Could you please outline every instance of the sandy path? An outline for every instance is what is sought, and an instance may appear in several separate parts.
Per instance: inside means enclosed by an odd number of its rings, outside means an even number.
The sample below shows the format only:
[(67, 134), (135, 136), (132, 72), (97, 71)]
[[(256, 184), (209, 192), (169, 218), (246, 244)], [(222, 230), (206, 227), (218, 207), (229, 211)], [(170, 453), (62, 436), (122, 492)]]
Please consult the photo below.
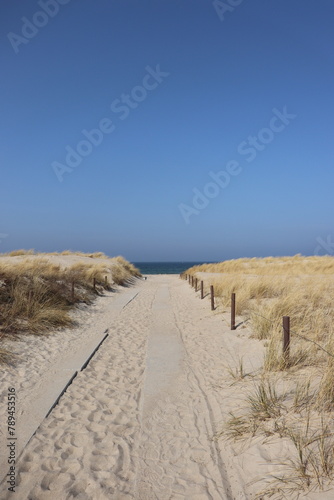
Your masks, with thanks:
[[(221, 379), (226, 359), (242, 351), (242, 340), (223, 328), (221, 319), (210, 312), (206, 301), (197, 300), (185, 282), (174, 276), (150, 276), (148, 280), (139, 284), (133, 299), (114, 316), (109, 318), (109, 336), (85, 370), (80, 372), (47, 419), (45, 419), (27, 446), (17, 465), (18, 470), (16, 493), (6, 493), (6, 487), (2, 484), (2, 498), (37, 500), (59, 499), (98, 500), (134, 498), (143, 500), (160, 499), (217, 499), (242, 500), (246, 498), (234, 459), (222, 444), (212, 438), (221, 427), (224, 403), (217, 387)], [(228, 397), (232, 399), (236, 397), (232, 389)], [(252, 347), (258, 350), (258, 342)]]
[[(123, 309), (138, 293), (137, 287), (133, 287), (116, 294), (107, 292), (103, 297), (99, 297), (94, 305), (89, 307), (84, 306), (82, 310), (77, 310), (74, 316), (81, 326), (70, 331), (64, 330), (48, 336), (28, 336), (19, 341), (12, 342), (11, 348), (19, 355), (20, 363), (0, 372), (1, 400), (5, 401), (7, 397), (7, 386), (15, 387), (18, 399), (16, 407), (17, 429), (16, 454), (20, 453), (45, 417), (61, 392), (71, 378), (82, 366), (94, 349), (104, 337), (107, 330)], [(7, 430), (5, 425), (6, 419), (6, 405), (2, 404), (0, 408), (1, 429), (0, 440), (0, 481), (6, 469), (7, 455), (2, 451), (6, 448)]]
[(210, 419), (210, 409), (197, 377), (189, 365), (186, 350), (176, 323), (167, 282), (158, 288), (152, 308), (152, 325), (148, 345), (147, 368), (142, 401), (141, 434), (139, 450), (139, 469), (137, 475), (137, 498), (144, 499), (155, 498), (159, 499), (180, 498), (198, 499), (211, 498), (227, 498), (228, 484), (222, 463), (219, 462), (219, 455), (212, 440), (213, 431)]

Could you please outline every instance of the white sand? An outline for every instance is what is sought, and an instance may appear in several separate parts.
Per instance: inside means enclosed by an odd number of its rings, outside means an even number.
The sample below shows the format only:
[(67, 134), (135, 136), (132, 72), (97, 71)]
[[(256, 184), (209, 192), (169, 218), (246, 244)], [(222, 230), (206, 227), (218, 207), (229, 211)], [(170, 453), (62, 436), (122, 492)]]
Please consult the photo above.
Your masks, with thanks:
[[(242, 355), (245, 368), (254, 374), (262, 366), (263, 343), (249, 338), (247, 327), (230, 332), (226, 314), (210, 311), (208, 299), (201, 300), (187, 284), (176, 276), (148, 276), (147, 281), (137, 281), (135, 286), (98, 299), (95, 305), (77, 314), (82, 326), (41, 338), (32, 337), (16, 344), (16, 349), (23, 355), (18, 367), (3, 371), (1, 377), (4, 396), (8, 385), (14, 385), (18, 395), (18, 435), (22, 449), (33, 427), (41, 425), (24, 450), (17, 464), (17, 480), (16, 493), (7, 492), (7, 484), (0, 484), (0, 499), (59, 500), (155, 499), (188, 500), (221, 499), (237, 500), (256, 499), (255, 494), (265, 487), (270, 474), (277, 472), (277, 466), (272, 462), (291, 453), (287, 444), (282, 440), (266, 442), (262, 437), (240, 447), (213, 437), (220, 432), (230, 412), (243, 405), (244, 395), (228, 374), (228, 367), (236, 365)], [(107, 328), (109, 336), (86, 368), (78, 374), (48, 418), (43, 419), (51, 400), (64, 382), (64, 372), (78, 369), (94, 343), (98, 342)], [(334, 498), (334, 489), (326, 493), (313, 493), (300, 498), (328, 500)], [(5, 450), (6, 430), (2, 425), (1, 450)], [(2, 454), (1, 472), (4, 476), (6, 455)], [(1, 405), (0, 421), (4, 421), (5, 407)]]

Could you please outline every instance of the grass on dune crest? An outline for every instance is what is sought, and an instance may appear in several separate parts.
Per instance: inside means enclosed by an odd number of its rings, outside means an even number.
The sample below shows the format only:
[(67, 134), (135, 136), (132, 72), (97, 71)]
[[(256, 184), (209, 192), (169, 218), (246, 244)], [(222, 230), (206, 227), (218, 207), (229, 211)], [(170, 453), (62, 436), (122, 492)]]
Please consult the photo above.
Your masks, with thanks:
[(33, 249), (26, 250), (24, 249), (15, 250), (7, 253), (0, 254), (0, 256), (10, 256), (10, 257), (30, 255), (39, 255), (43, 256), (62, 255), (64, 256), (69, 255), (73, 255), (92, 258), (110, 258), (102, 252), (86, 253), (78, 251), (65, 250), (61, 252), (55, 252), (45, 253), (37, 252)]
[(330, 274), (334, 273), (334, 258), (331, 256), (312, 256), (306, 257), (299, 254), (292, 257), (277, 257), (255, 258), (243, 258), (230, 260), (217, 263), (205, 264), (194, 266), (185, 272), (191, 274), (198, 272), (249, 274), (262, 275), (275, 275), (284, 274), (289, 275), (326, 274)]
[(314, 365), (320, 361), (324, 362), (328, 359), (327, 351), (334, 354), (333, 335), (334, 313), (333, 303), (334, 295), (334, 258), (329, 256), (321, 257), (303, 257), (299, 255), (290, 258), (240, 259), (214, 264), (206, 264), (188, 269), (187, 274), (219, 272), (219, 275), (209, 275), (209, 279), (205, 280), (205, 288), (207, 292), (210, 284), (214, 285), (216, 300), (225, 308), (230, 308), (231, 293), (236, 293), (236, 313), (249, 321), (254, 337), (268, 342), (263, 368), (270, 371), (287, 369), (282, 354), (282, 316), (291, 316), (291, 349), (290, 366)]
[(128, 262), (123, 257), (120, 256), (97, 263), (93, 262), (90, 263), (82, 261), (74, 264), (69, 268), (68, 272), (73, 275), (74, 280), (83, 280), (92, 283), (94, 278), (98, 284), (103, 285), (105, 282), (105, 278), (107, 275), (108, 281), (118, 285), (123, 285), (132, 278), (141, 276), (140, 271), (135, 266)]
[[(91, 303), (99, 292), (105, 288), (110, 289), (113, 284), (125, 284), (135, 277), (140, 276), (140, 272), (122, 257), (108, 258), (101, 254), (96, 258), (104, 258), (103, 262), (85, 259), (65, 267), (52, 261), (49, 254), (45, 254), (45, 256), (20, 253), (11, 257), (26, 255), (21, 259), (5, 259), (1, 262), (0, 257), (0, 340), (4, 338), (14, 338), (16, 334), (28, 333), (39, 334), (58, 327), (65, 327), (73, 324), (70, 312), (74, 305), (80, 302)], [(5, 361), (9, 354), (5, 349), (0, 350), (0, 361)], [(72, 295), (72, 285), (73, 281), (75, 286), (74, 297)], [(93, 288), (94, 278), (97, 289)], [(91, 257), (91, 254), (81, 256)]]
[(282, 316), (291, 316), (291, 331), (297, 333), (291, 343), (292, 354), (295, 349), (293, 364), (304, 363), (308, 360), (311, 364), (314, 360), (315, 344), (309, 345), (300, 337), (304, 337), (325, 347), (331, 341), (334, 318), (333, 300), (334, 296), (334, 258), (329, 256), (321, 257), (303, 257), (298, 255), (293, 257), (254, 259), (240, 259), (214, 264), (205, 264), (201, 266), (196, 266), (186, 271), (187, 274), (208, 273), (222, 273), (218, 275), (211, 275), (204, 285), (207, 292), (210, 283), (214, 285), (215, 295), (225, 309), (230, 307), (231, 293), (236, 293), (236, 313), (250, 320), (254, 337), (262, 340), (267, 339), (269, 343), (265, 365), (268, 370), (283, 369), (284, 365), (279, 355), (275, 356), (275, 352), (280, 350), (279, 346), (282, 334)]
[[(277, 458), (277, 464), (282, 468), (272, 478), (272, 482), (266, 491), (260, 492), (258, 498), (299, 498), (300, 492), (314, 489), (323, 490), (334, 485), (334, 294), (334, 258), (330, 256), (318, 257), (305, 257), (297, 255), (293, 257), (254, 259), (240, 259), (194, 267), (184, 272), (204, 280), (205, 292), (209, 293), (209, 285), (214, 284), (216, 304), (224, 310), (230, 307), (231, 293), (236, 293), (236, 313), (251, 326), (251, 334), (266, 345), (262, 371), (249, 382), (242, 365), (229, 370), (235, 383), (242, 384), (242, 391), (247, 394), (243, 408), (237, 408), (225, 424), (222, 434), (226, 438), (251, 443), (259, 436), (282, 438), (287, 447), (288, 453)], [(282, 316), (290, 316), (291, 335), (290, 356), (288, 360), (282, 354)], [(282, 390), (282, 381), (285, 381), (290, 390)]]
[(47, 254), (50, 255), (75, 255), (84, 257), (95, 258), (107, 258), (109, 257), (102, 252), (87, 253), (76, 251), (66, 250), (64, 251), (63, 251), (59, 254), (55, 253)]
[(8, 253), (1, 254), (1, 255), (6, 256), (11, 256), (11, 257), (27, 255), (35, 255), (35, 251), (32, 249), (28, 250), (20, 249), (19, 250), (15, 250)]

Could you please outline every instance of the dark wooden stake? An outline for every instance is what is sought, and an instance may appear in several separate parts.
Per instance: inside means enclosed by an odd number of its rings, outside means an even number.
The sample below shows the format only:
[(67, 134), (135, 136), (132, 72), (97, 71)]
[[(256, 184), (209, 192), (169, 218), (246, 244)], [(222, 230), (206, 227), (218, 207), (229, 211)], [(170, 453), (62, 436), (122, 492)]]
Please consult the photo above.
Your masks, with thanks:
[(197, 292), (198, 283), (198, 279), (196, 277), (195, 279), (195, 292)]
[(235, 316), (236, 302), (235, 293), (232, 293), (231, 298), (231, 330), (235, 330), (236, 329), (235, 324)]
[(283, 354), (286, 366), (289, 362), (290, 352), (290, 317), (288, 316), (284, 316), (283, 319)]
[(212, 284), (210, 287), (211, 303), (211, 310), (213, 311), (215, 309), (214, 302), (214, 288)]
[(204, 297), (204, 283), (205, 282), (201, 281), (201, 299), (205, 298)]
[(194, 287), (194, 278), (195, 277), (191, 276), (191, 286)]
[(106, 275), (105, 277), (105, 285), (106, 289), (108, 286), (108, 279)]

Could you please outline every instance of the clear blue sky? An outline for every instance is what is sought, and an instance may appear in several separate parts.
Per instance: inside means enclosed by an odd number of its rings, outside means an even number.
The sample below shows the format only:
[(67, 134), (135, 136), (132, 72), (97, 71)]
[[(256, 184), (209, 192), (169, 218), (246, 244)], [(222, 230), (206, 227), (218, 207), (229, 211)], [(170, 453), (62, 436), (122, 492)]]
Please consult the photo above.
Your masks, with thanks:
[[(0, 252), (18, 248), (34, 248), (42, 252), (67, 249), (89, 251), (101, 250), (111, 255), (120, 254), (133, 261), (221, 260), (246, 256), (313, 254), (320, 238), (334, 237), (333, 211), (334, 63), (334, 4), (332, 0), (243, 0), (227, 0), (216, 6), (209, 0), (182, 1), (178, 0), (48, 0), (6, 0), (1, 2), (1, 168), (1, 199)], [(218, 174), (227, 181), (218, 185), (209, 172)], [(104, 130), (90, 137), (89, 132), (99, 127)]]

